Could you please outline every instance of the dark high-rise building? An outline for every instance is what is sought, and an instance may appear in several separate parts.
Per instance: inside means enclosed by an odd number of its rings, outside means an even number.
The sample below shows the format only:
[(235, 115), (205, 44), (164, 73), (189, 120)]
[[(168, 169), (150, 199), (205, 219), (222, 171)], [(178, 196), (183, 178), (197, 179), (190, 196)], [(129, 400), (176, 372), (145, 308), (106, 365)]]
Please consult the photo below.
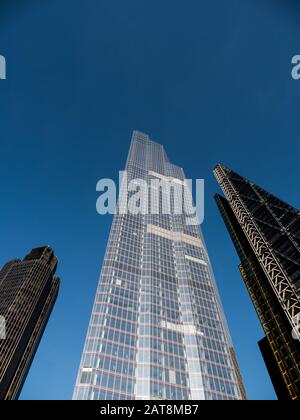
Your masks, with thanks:
[[(161, 211), (169, 194), (159, 194), (158, 182), (166, 182), (174, 188), (185, 185), (185, 178), (183, 170), (169, 161), (163, 146), (151, 140), (146, 134), (134, 132), (126, 167), (129, 182), (143, 180), (151, 192), (151, 204), (155, 204), (156, 212), (147, 212), (138, 214), (122, 213), (115, 214), (90, 321), (73, 398), (79, 400), (151, 399), (174, 400), (237, 400), (246, 398), (245, 392), (219, 297), (208, 254), (198, 225), (189, 225), (184, 214)], [(119, 203), (124, 204), (128, 186), (122, 182)], [(191, 191), (185, 197), (191, 202)]]
[(40, 340), (54, 304), (56, 299), (59, 287), (59, 279), (54, 276), (58, 261), (50, 247), (40, 247), (32, 250), (23, 260), (15, 259), (5, 264), (0, 272), (0, 313), (2, 324), (0, 342), (0, 400), (9, 400), (18, 398), (20, 392)]
[(300, 309), (300, 212), (296, 209), (222, 165), (217, 165), (214, 171), (216, 177), (226, 197), (216, 195), (216, 201), (241, 261), (239, 268), (265, 333), (265, 338), (260, 341), (259, 345), (276, 392), (279, 399), (300, 400), (300, 343), (299, 339)]

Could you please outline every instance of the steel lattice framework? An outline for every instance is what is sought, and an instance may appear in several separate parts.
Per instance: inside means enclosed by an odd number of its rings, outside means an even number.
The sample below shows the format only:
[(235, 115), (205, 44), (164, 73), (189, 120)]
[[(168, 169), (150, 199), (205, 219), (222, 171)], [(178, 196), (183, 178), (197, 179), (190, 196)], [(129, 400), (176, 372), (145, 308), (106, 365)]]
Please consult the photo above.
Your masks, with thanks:
[[(295, 209), (222, 165), (216, 165), (214, 173), (235, 215), (260, 263), (263, 270), (290, 323), (295, 335), (300, 339), (299, 325), (300, 311), (299, 283), (300, 275), (300, 226), (300, 213)], [(291, 244), (283, 251), (278, 244), (283, 238)], [(288, 271), (283, 262), (287, 262), (293, 269)], [(259, 214), (264, 214), (265, 210), (266, 217), (260, 220)]]

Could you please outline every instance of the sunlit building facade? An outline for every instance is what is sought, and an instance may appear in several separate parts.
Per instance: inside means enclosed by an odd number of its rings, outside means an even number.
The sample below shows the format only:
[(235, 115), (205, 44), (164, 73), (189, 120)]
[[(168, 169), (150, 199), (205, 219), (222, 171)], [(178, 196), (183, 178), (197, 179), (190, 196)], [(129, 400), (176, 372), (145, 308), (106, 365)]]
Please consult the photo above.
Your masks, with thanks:
[(6, 263), (0, 270), (0, 317), (6, 322), (1, 325), (0, 346), (0, 400), (14, 400), (18, 398), (40, 341), (57, 297), (60, 283), (59, 279), (54, 275), (57, 267), (58, 261), (52, 249), (48, 246), (33, 249), (23, 260), (15, 259)]
[[(246, 398), (245, 392), (228, 331), (206, 248), (198, 225), (189, 225), (184, 214), (165, 214), (161, 211), (165, 197), (159, 193), (157, 204), (160, 211), (156, 214), (115, 214), (90, 321), (73, 397), (78, 400), (238, 400)], [(145, 134), (134, 131), (126, 166), (128, 181), (139, 178), (151, 185), (151, 179), (168, 180), (171, 184), (184, 185), (185, 176), (181, 168), (170, 163), (162, 145), (154, 142)], [(119, 197), (119, 207), (126, 194), (126, 185), (122, 184)]]

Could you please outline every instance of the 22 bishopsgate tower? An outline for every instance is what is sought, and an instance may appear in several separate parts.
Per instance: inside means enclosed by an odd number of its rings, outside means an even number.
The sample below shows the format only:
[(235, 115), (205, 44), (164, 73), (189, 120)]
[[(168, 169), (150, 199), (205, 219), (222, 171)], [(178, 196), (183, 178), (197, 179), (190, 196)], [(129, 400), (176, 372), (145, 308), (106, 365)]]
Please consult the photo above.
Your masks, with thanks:
[(282, 400), (300, 400), (300, 394), (300, 257), (300, 212), (291, 206), (229, 169), (221, 165), (217, 165), (215, 169), (215, 175), (226, 197), (216, 195), (216, 201), (239, 256), (241, 262), (239, 267), (263, 328), (265, 336), (259, 343), (260, 348), (278, 397)]
[[(115, 214), (103, 264), (73, 397), (78, 400), (151, 399), (174, 400), (237, 400), (246, 398), (245, 392), (224, 316), (208, 255), (198, 225), (188, 225), (184, 214), (160, 212), (156, 214), (149, 212), (137, 214)], [(166, 181), (173, 185), (185, 185), (185, 178), (183, 169), (169, 162), (162, 145), (152, 141), (146, 134), (134, 131), (126, 167), (128, 180), (142, 179), (149, 185), (151, 180)], [(118, 207), (128, 185), (122, 183)], [(159, 192), (157, 205), (160, 210), (165, 198)]]

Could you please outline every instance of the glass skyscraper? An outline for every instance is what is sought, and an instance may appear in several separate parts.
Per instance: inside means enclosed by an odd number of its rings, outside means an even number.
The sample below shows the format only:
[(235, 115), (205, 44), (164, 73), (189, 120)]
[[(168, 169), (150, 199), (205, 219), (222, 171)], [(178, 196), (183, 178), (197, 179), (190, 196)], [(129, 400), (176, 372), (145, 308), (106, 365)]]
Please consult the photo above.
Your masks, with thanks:
[[(238, 400), (246, 398), (245, 392), (228, 331), (206, 248), (198, 226), (187, 225), (185, 215), (171, 213), (166, 215), (161, 210), (165, 197), (159, 193), (157, 205), (160, 211), (156, 214), (115, 214), (90, 321), (73, 397), (78, 400), (141, 400), (145, 399), (178, 400)], [(169, 162), (162, 145), (152, 141), (146, 134), (134, 131), (126, 167), (128, 181), (139, 178), (152, 185), (151, 180), (166, 180), (173, 185), (183, 185), (185, 178), (183, 170)], [(127, 186), (122, 182), (118, 206), (125, 199)]]

